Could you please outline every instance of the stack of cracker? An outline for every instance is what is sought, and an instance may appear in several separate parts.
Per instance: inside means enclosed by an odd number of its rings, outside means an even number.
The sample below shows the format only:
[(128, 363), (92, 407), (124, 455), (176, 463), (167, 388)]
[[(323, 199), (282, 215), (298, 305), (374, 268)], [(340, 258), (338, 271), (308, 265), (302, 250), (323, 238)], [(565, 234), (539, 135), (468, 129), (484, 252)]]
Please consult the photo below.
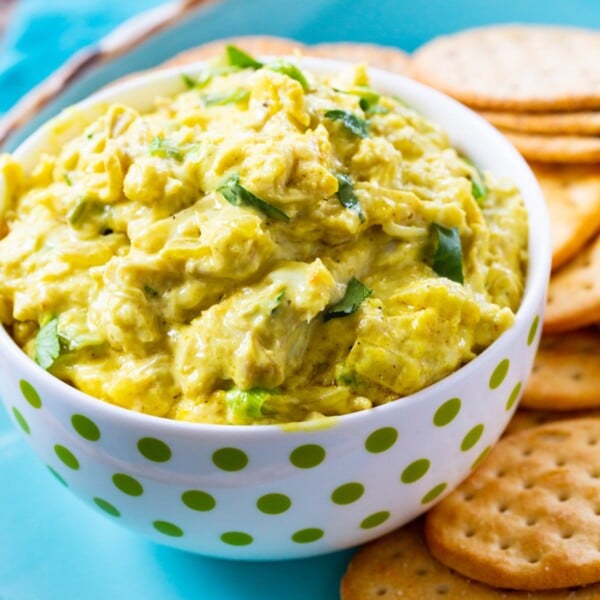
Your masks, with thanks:
[(503, 438), (471, 476), (422, 518), (364, 547), (352, 560), (341, 586), (342, 600), (448, 598), (600, 599), (600, 85), (600, 33), (570, 28), (498, 26), (468, 31), (429, 42), (416, 53), (409, 68), (412, 75), (471, 106), (502, 131), (531, 163), (546, 198), (551, 218), (553, 245), (553, 267), (541, 346), (520, 406)]

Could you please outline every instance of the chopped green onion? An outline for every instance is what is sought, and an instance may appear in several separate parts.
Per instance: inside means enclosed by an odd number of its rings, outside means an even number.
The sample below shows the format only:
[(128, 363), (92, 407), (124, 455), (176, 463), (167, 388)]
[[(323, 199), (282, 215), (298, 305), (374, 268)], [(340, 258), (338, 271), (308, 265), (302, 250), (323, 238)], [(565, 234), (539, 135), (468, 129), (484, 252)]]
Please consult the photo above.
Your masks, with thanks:
[(181, 148), (166, 141), (162, 138), (156, 135), (153, 139), (150, 145), (150, 154), (153, 156), (158, 156), (164, 158), (170, 158), (177, 161), (183, 160), (183, 152)]
[(449, 228), (434, 223), (433, 228), (437, 239), (437, 243), (434, 255), (433, 268), (436, 273), (441, 276), (462, 284), (464, 282), (462, 260), (462, 246), (457, 227)]
[(63, 178), (66, 183), (68, 186), (72, 186), (72, 181), (68, 173), (66, 171), (63, 175)]
[(35, 362), (44, 369), (50, 368), (61, 353), (61, 347), (60, 340), (57, 328), (58, 324), (58, 317), (52, 317), (42, 325), (35, 339)]
[(245, 188), (239, 182), (239, 175), (232, 173), (216, 190), (221, 193), (229, 203), (235, 206), (245, 205), (250, 206), (260, 211), (268, 217), (286, 222), (290, 222), (290, 217), (285, 213), (276, 207), (261, 199)]
[(226, 45), (226, 54), (229, 65), (235, 66), (243, 69), (247, 68), (258, 69), (264, 66), (263, 64), (239, 48), (233, 45)]
[(250, 91), (239, 88), (230, 92), (222, 94), (209, 94), (202, 96), (202, 100), (205, 106), (220, 106), (243, 101), (247, 99), (250, 95)]
[(372, 290), (366, 286), (353, 276), (348, 283), (344, 296), (342, 299), (327, 309), (324, 315), (324, 320), (328, 320), (334, 318), (344, 317), (354, 313), (359, 308), (360, 304), (372, 294)]
[(340, 121), (344, 128), (354, 135), (364, 139), (368, 134), (368, 122), (361, 118), (351, 112), (339, 109), (334, 109), (326, 112), (324, 116), (329, 119)]
[(181, 73), (181, 78), (184, 83), (188, 89), (192, 89), (196, 87), (197, 81), (190, 76), (184, 73)]
[(69, 211), (66, 216), (68, 223), (75, 227), (92, 217), (97, 216), (108, 216), (110, 208), (106, 205), (94, 200), (82, 199), (77, 202)]
[(226, 392), (225, 397), (227, 408), (228, 418), (229, 422), (241, 420), (246, 421), (250, 419), (259, 419), (265, 416), (264, 405), (265, 401), (272, 396), (273, 392), (270, 390), (262, 388), (254, 388), (247, 390), (242, 390), (234, 388)]
[(337, 195), (340, 202), (344, 207), (357, 213), (358, 216), (361, 223), (365, 221), (365, 216), (361, 209), (359, 201), (354, 191), (352, 180), (348, 175), (342, 174), (334, 174), (338, 182), (338, 188)]
[(308, 91), (310, 88), (309, 84), (305, 76), (299, 68), (292, 63), (285, 61), (276, 61), (267, 65), (267, 68), (273, 71), (278, 72), (291, 78), (299, 82), (304, 90), (304, 91)]

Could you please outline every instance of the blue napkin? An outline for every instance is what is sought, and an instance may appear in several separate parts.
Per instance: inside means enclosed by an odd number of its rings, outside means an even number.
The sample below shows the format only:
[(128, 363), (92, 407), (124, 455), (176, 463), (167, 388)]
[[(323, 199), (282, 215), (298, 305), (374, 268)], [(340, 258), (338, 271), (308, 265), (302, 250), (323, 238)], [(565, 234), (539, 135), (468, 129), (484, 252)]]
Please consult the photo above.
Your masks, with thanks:
[(19, 0), (0, 46), (0, 113), (7, 110), (34, 86), (67, 60), (76, 51), (97, 41), (125, 20), (135, 14), (160, 4), (165, 0), (51, 0)]

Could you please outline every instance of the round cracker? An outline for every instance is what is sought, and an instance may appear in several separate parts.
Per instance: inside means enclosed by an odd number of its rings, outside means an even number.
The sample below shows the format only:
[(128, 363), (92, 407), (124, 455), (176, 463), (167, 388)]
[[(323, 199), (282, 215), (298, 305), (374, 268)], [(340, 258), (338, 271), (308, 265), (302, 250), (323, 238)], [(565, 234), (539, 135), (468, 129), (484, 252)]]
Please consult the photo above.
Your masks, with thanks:
[(504, 432), (504, 436), (511, 435), (530, 428), (557, 421), (579, 418), (600, 418), (600, 409), (561, 412), (548, 410), (532, 410), (519, 408), (514, 414)]
[(492, 450), (477, 470), (453, 492), (427, 514), (426, 535), (429, 548), (437, 559), (466, 576), (494, 586), (526, 590), (546, 590), (600, 582), (600, 419), (577, 419), (540, 426), (503, 438)]
[(560, 136), (548, 136), (537, 134), (526, 134), (500, 129), (500, 130), (526, 159), (534, 161), (549, 162), (586, 163), (600, 163), (600, 137), (559, 135)]
[(600, 322), (600, 235), (593, 239), (576, 257), (553, 274), (550, 279), (544, 322), (544, 332), (551, 333), (570, 331)]
[(341, 42), (337, 43), (325, 43), (306, 47), (303, 51), (304, 55), (343, 60), (355, 63), (360, 62), (365, 62), (370, 66), (401, 74), (407, 74), (409, 58), (407, 54), (398, 48), (366, 43), (352, 43)]
[(552, 268), (555, 270), (573, 258), (600, 229), (600, 171), (598, 167), (582, 165), (560, 165), (552, 164), (544, 165), (539, 163), (530, 165), (542, 189), (550, 214), (552, 233)]
[(556, 135), (561, 134), (584, 135), (600, 135), (600, 112), (584, 112), (586, 111), (561, 113), (525, 113), (480, 111), (480, 115), (490, 122), (494, 126), (508, 130), (527, 133), (535, 133)]
[(527, 382), (521, 402), (522, 407), (534, 409), (548, 409), (558, 411), (570, 411), (579, 409), (600, 408), (600, 332), (596, 329), (588, 329), (553, 335), (544, 335), (534, 362), (532, 373)]
[(487, 109), (518, 111), (539, 111), (591, 109), (600, 108), (600, 71), (597, 66), (597, 58), (600, 54), (600, 32), (575, 28), (542, 26), (498, 25), (467, 30), (448, 36), (437, 38), (421, 47), (410, 62), (410, 71), (415, 78), (475, 107)]
[[(401, 598), (405, 600), (420, 600), (443, 597), (459, 600), (510, 600), (565, 600), (565, 591), (551, 592), (541, 592), (533, 596), (529, 592), (499, 590), (471, 580), (453, 571), (435, 559), (428, 550), (424, 537), (422, 520), (419, 519), (365, 546), (353, 557), (341, 582), (341, 600), (389, 600)], [(600, 584), (572, 591), (572, 597), (581, 600), (591, 600), (600, 594)]]
[(301, 43), (291, 39), (269, 36), (240, 36), (225, 39), (221, 39), (209, 42), (176, 55), (161, 65), (163, 67), (181, 66), (204, 61), (220, 56), (224, 54), (226, 45), (233, 45), (252, 55), (289, 55), (302, 50), (305, 46)]

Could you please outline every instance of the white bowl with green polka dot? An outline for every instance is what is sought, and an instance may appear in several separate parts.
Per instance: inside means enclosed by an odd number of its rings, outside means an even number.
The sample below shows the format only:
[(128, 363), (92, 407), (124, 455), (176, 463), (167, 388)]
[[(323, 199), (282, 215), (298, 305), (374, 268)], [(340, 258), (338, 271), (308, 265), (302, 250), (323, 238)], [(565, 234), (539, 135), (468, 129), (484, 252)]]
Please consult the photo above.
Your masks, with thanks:
[[(465, 107), (415, 82), (374, 70), (370, 73), (373, 88), (399, 96), (445, 127), (454, 144), (483, 167), (514, 180), (522, 191), (530, 217), (529, 271), (524, 298), (513, 327), (474, 360), (445, 379), (409, 397), (367, 411), (295, 426), (217, 426), (178, 422), (135, 413), (89, 397), (48, 374), (25, 356), (4, 330), (0, 329), (0, 394), (14, 423), (59, 482), (109, 519), (155, 541), (202, 554), (239, 559), (282, 559), (320, 554), (360, 544), (401, 525), (428, 509), (466, 477), (496, 442), (515, 409), (537, 348), (550, 264), (549, 222), (540, 191), (525, 162), (501, 135)], [(155, 96), (178, 92), (182, 85), (178, 69), (142, 77), (113, 88), (79, 106), (82, 114), (92, 114), (101, 101), (121, 101), (145, 111)], [(14, 153), (28, 169), (48, 143), (47, 129), (42, 128)], [(306, 58), (302, 66), (323, 73), (339, 69), (339, 63)]]

